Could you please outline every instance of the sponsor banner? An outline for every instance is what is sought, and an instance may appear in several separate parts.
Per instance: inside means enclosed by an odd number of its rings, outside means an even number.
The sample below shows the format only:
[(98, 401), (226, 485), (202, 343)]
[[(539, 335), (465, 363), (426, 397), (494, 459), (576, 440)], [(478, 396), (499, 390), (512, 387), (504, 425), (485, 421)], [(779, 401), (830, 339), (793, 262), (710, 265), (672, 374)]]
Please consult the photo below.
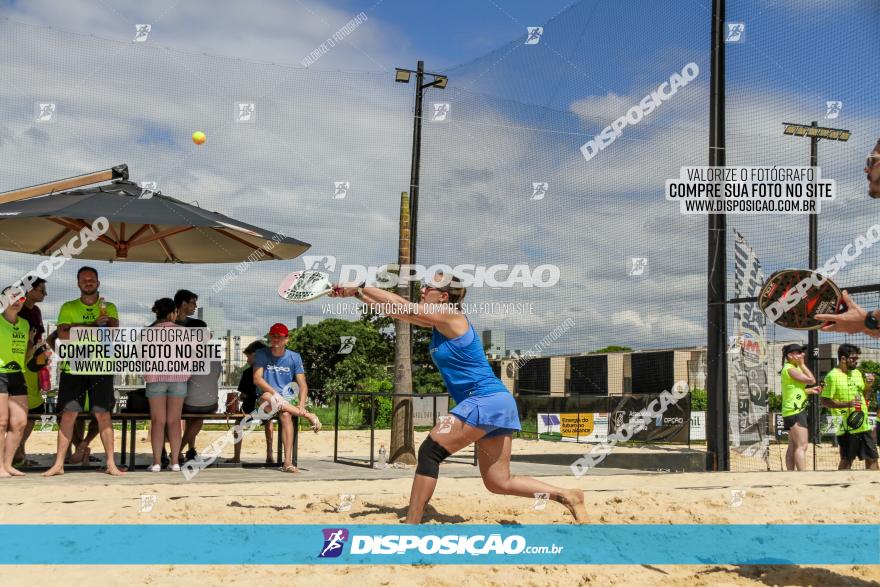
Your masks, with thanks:
[[(835, 436), (837, 432), (836, 424), (832, 415), (830, 412), (824, 411), (820, 417), (820, 431), (823, 437)], [(784, 430), (784, 419), (781, 413), (774, 413), (774, 429), (776, 440), (788, 440), (789, 435), (788, 431)], [(873, 429), (876, 425), (876, 413), (868, 413), (868, 421)]]
[[(769, 427), (769, 416), (766, 332), (767, 318), (756, 303), (733, 305), (733, 317), (735, 336), (731, 338), (733, 343), (728, 352), (728, 388), (730, 396), (730, 425), (731, 447), (747, 447), (761, 441)], [(765, 279), (760, 261), (751, 246), (740, 233), (734, 231), (735, 297), (757, 296)]]
[(691, 412), (690, 417), (690, 440), (706, 440), (706, 411), (699, 411), (697, 412)]
[(776, 439), (781, 440), (787, 440), (789, 435), (788, 431), (784, 430), (784, 419), (781, 413), (773, 413), (774, 421), (774, 425), (775, 435)]
[[(670, 403), (665, 412), (655, 418), (649, 418), (644, 421), (645, 427), (632, 435), (632, 440), (647, 442), (666, 442), (687, 444), (689, 437), (690, 417), (689, 404), (685, 398), (675, 403)], [(624, 396), (615, 397), (617, 404), (609, 415), (609, 434), (613, 435), (629, 422), (634, 422), (641, 418), (641, 412), (647, 409), (650, 403), (656, 400), (655, 396)]]
[[(448, 396), (438, 396), (436, 399), (431, 397), (412, 397), (413, 417), (414, 426), (434, 426), (436, 422), (448, 414), (449, 406), (449, 400)], [(434, 412), (436, 405), (436, 418)]]
[(557, 436), (559, 440), (568, 442), (595, 443), (603, 442), (607, 438), (608, 430), (608, 413), (591, 412), (593, 413), (537, 413), (537, 426), (538, 434)]
[[(600, 525), (464, 525), (460, 524), (402, 525), (266, 525), (130, 524), (108, 525), (6, 525), (0, 526), (0, 564), (72, 564), (83, 565), (130, 564), (294, 565), (313, 564), (448, 564), (537, 565), (556, 564), (819, 565), (880, 565), (880, 524), (745, 524), (723, 525), (704, 524)], [(82, 549), (82, 544), (98, 544), (102, 547)], [(637, 544), (639, 548), (620, 548), (624, 544)], [(853, 548), (853, 536), (858, 536), (858, 548)]]

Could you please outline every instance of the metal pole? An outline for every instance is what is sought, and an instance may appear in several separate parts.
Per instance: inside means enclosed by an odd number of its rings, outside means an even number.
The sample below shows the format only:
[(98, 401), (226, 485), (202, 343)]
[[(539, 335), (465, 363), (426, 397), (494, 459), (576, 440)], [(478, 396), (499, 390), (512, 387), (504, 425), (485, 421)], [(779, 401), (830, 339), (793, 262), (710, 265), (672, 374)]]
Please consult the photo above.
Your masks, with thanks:
[[(416, 264), (417, 238), (418, 206), (421, 139), (423, 108), (422, 102), (423, 98), (424, 62), (419, 60), (417, 64), (416, 79), (416, 90), (414, 112), (410, 191), (410, 264)], [(417, 299), (416, 292), (412, 292), (410, 299)], [(411, 292), (413, 287), (411, 283)]]
[(375, 392), (371, 392), (370, 395), (370, 468), (374, 468), (374, 450), (375, 428)]
[[(707, 470), (722, 471), (729, 470), (729, 400), (727, 392), (727, 339), (726, 272), (726, 216), (722, 214), (710, 214), (708, 222), (707, 379), (708, 408), (707, 413)], [(722, 166), (726, 165), (725, 150), (725, 50), (724, 42), (725, 0), (713, 0), (712, 6), (711, 41), (711, 69), (709, 143), (709, 166)]]
[[(815, 271), (818, 266), (818, 214), (812, 213), (809, 216), (809, 269)], [(817, 396), (811, 396), (810, 405), (810, 419), (812, 423), (810, 433), (813, 437), (813, 465), (815, 471), (817, 467), (817, 444), (819, 440), (819, 404)], [(808, 349), (809, 365), (814, 375), (818, 378), (818, 331), (811, 329), (808, 333)], [(814, 168), (818, 167), (818, 137), (812, 136), (810, 144), (810, 165)], [(811, 126), (818, 127), (817, 121), (812, 121)]]
[(335, 395), (335, 404), (334, 427), (334, 463), (338, 463), (338, 443), (339, 421), (339, 413), (340, 403), (339, 394), (338, 391)]

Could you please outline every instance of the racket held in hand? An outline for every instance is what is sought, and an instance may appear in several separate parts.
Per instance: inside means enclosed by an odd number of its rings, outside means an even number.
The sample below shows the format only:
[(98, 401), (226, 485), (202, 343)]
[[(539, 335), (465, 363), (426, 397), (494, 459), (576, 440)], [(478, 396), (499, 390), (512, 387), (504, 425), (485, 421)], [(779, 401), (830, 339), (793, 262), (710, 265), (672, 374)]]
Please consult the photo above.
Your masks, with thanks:
[(835, 314), (845, 312), (846, 306), (842, 300), (842, 292), (834, 282), (826, 278), (822, 281), (821, 276), (810, 270), (798, 269), (785, 269), (773, 273), (766, 281), (762, 287), (758, 297), (759, 306), (769, 319), (778, 325), (795, 330), (819, 330), (825, 323), (814, 319), (815, 314)]

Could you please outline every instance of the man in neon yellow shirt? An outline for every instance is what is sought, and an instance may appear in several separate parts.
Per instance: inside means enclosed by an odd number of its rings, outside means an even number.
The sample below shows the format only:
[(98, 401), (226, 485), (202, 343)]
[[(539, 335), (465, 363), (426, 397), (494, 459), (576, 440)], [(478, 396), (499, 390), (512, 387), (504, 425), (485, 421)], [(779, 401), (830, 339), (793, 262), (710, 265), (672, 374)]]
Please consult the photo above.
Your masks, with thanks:
[[(866, 393), (874, 383), (872, 375), (865, 379), (857, 368), (859, 360), (860, 348), (850, 344), (841, 344), (838, 350), (838, 366), (830, 371), (825, 378), (825, 386), (822, 393), (821, 402), (822, 407), (834, 409), (840, 455), (839, 470), (850, 469), (853, 461), (857, 458), (864, 460), (866, 469), (878, 470), (878, 456), (877, 445), (873, 438), (868, 417), (868, 407), (866, 399)], [(859, 410), (862, 414), (862, 422), (858, 425), (853, 424)]]
[[(53, 466), (42, 475), (47, 476), (64, 474), (64, 459), (70, 445), (77, 414), (85, 411), (86, 401), (90, 404), (91, 412), (99, 425), (99, 431), (106, 457), (106, 472), (111, 475), (123, 474), (116, 466), (114, 459), (114, 435), (110, 414), (115, 402), (113, 383), (113, 375), (77, 375), (70, 372), (69, 364), (62, 362), (59, 380), (58, 405), (62, 414), (58, 435), (56, 460)], [(71, 327), (119, 327), (118, 313), (114, 304), (103, 301), (98, 292), (100, 284), (97, 271), (90, 267), (81, 267), (77, 274), (77, 282), (82, 296), (62, 305), (57, 323), (59, 340), (69, 340)], [(83, 457), (88, 458), (88, 451)]]

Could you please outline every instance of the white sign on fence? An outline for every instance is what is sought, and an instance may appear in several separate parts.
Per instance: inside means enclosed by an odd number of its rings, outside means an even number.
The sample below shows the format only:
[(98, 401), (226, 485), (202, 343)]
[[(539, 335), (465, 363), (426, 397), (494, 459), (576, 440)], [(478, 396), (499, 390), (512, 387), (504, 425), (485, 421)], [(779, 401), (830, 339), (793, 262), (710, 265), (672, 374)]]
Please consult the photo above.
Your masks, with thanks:
[(691, 412), (690, 419), (690, 440), (706, 440), (706, 411), (699, 411), (697, 412)]
[[(429, 397), (415, 397), (412, 399), (413, 407), (413, 420), (415, 426), (432, 426), (443, 417), (448, 414), (449, 406), (449, 400), (448, 396), (439, 396), (435, 398)], [(436, 420), (434, 414), (434, 407), (436, 401)]]
[(608, 434), (608, 413), (537, 413), (537, 430), (539, 435), (544, 434), (553, 436), (564, 442), (597, 443), (605, 441)]

